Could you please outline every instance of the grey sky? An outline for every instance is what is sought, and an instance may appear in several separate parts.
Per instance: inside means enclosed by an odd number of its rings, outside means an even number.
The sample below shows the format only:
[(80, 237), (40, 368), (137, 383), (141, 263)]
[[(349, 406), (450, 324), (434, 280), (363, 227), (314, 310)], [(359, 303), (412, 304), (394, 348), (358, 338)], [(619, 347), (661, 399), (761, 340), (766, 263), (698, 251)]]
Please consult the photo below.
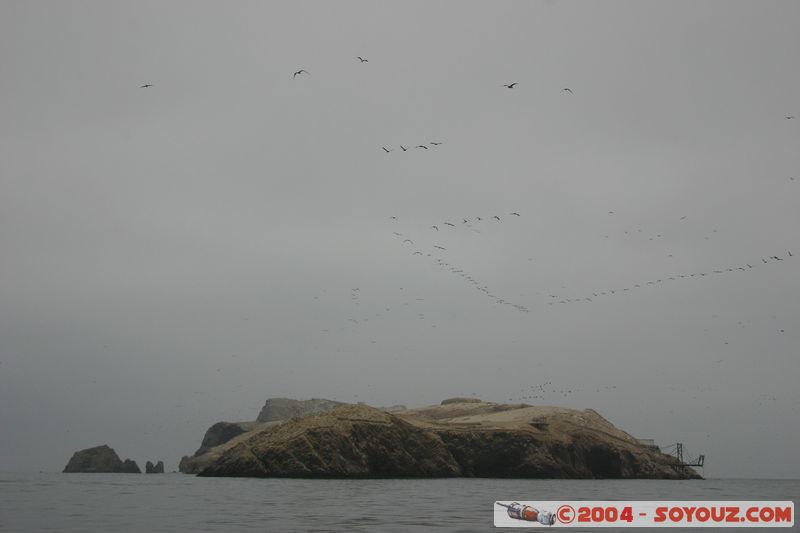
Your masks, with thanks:
[[(597, 410), (627, 432), (708, 455), (708, 476), (797, 477), (799, 436), (800, 246), (800, 70), (800, 4), (793, 2), (37, 2), (0, 0), (0, 459), (1, 470), (59, 470), (76, 449), (106, 443), (138, 461), (164, 459), (169, 469), (198, 446), (204, 429), (218, 420), (252, 419), (270, 395), (420, 406), (459, 394), (504, 402), (543, 382), (578, 392), (548, 395), (545, 403)], [(434, 259), (451, 263), (500, 298), (529, 308), (529, 314), (496, 302)], [(679, 274), (702, 272), (708, 276), (667, 280)], [(443, 141), (427, 150), (398, 148)], [(589, 296), (593, 302), (547, 304)]]

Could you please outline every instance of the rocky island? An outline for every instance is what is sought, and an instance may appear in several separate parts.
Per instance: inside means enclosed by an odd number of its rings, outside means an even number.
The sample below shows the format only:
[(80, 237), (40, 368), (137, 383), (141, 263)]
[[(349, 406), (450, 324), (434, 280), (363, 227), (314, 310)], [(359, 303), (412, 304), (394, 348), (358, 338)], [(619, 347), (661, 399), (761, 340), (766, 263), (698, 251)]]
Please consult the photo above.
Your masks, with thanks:
[[(522, 404), (498, 404), (470, 398), (453, 398), (438, 405), (414, 409), (392, 408), (391, 412), (361, 404), (343, 404), (326, 400), (269, 400), (262, 411), (271, 413), (252, 422), (217, 423), (208, 430), (200, 448), (193, 456), (181, 459), (180, 471), (204, 476), (340, 478), (443, 477), (558, 478), (585, 479), (618, 478), (679, 479), (700, 478), (698, 474), (672, 457), (618, 429), (595, 411)], [(280, 405), (282, 409), (267, 409), (271, 401), (273, 407)]]
[(160, 473), (164, 473), (164, 466), (163, 461), (159, 461), (154, 465), (151, 461), (147, 461), (145, 467), (145, 473), (149, 474)]
[(107, 445), (103, 445), (86, 449), (75, 452), (64, 469), (63, 473), (142, 473), (135, 461), (129, 459), (121, 460), (114, 450)]

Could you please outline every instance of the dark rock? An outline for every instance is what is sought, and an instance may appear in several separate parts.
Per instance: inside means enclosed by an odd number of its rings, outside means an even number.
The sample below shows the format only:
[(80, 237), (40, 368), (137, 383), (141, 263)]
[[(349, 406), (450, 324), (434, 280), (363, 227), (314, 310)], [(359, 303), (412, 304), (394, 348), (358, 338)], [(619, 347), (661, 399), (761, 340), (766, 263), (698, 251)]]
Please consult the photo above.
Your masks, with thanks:
[(119, 472), (124, 473), (136, 473), (140, 475), (141, 471), (136, 462), (130, 459), (126, 459), (123, 463)]
[(123, 462), (112, 448), (107, 445), (104, 445), (82, 450), (75, 452), (63, 471), (66, 473), (142, 473), (134, 461), (127, 459)]
[(183, 456), (179, 462), (178, 471), (182, 473), (192, 474), (193, 473), (197, 474), (197, 471), (192, 471), (190, 464), (192, 457), (188, 456)]
[(164, 466), (163, 461), (159, 461), (155, 466), (151, 461), (147, 461), (145, 468), (145, 473), (150, 474), (160, 473), (164, 473)]
[(202, 441), (201, 446), (195, 453), (195, 457), (201, 455), (213, 447), (218, 446), (247, 431), (246, 429), (239, 424), (228, 422), (218, 422), (210, 427), (206, 432)]
[(258, 430), (281, 423), (279, 420), (271, 422), (223, 422), (215, 424), (207, 431), (203, 440), (203, 444), (215, 444), (211, 446), (201, 446), (193, 456), (184, 456), (179, 463), (179, 472), (190, 474), (196, 474), (203, 468), (218, 457), (224, 450)]

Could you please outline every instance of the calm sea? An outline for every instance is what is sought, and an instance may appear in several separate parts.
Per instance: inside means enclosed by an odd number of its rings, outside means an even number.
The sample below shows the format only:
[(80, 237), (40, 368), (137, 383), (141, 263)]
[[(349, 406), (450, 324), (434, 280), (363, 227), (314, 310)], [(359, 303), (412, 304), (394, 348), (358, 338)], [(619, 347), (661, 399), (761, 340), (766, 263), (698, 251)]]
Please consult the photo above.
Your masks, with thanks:
[[(148, 475), (43, 473), (39, 474), (0, 473), (0, 530), (12, 532), (66, 531), (71, 532), (229, 532), (248, 531), (271, 532), (358, 532), (401, 532), (414, 531), (467, 532), (492, 530), (493, 502), (497, 500), (619, 499), (710, 500), (800, 500), (800, 480), (595, 481), (465, 479), (425, 480), (306, 480), (203, 478), (179, 474)], [(695, 529), (691, 531), (717, 531), (713, 529)]]

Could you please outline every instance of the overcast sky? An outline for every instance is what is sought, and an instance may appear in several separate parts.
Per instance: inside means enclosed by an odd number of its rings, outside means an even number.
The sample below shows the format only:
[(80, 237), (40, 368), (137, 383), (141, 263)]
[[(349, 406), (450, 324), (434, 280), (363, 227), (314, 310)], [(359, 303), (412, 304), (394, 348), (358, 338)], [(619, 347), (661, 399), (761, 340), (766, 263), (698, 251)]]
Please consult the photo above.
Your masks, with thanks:
[[(799, 477), (800, 432), (800, 86), (800, 3), (788, 1), (626, 2), (161, 2), (0, 0), (0, 470), (61, 470), (75, 450), (105, 443), (139, 462), (164, 460), (169, 470), (198, 447), (206, 427), (219, 420), (253, 420), (266, 398), (280, 396), (420, 406), (458, 395), (595, 409), (628, 433), (666, 445), (680, 440), (690, 454), (706, 453), (708, 477)], [(545, 398), (519, 400), (544, 383)]]

